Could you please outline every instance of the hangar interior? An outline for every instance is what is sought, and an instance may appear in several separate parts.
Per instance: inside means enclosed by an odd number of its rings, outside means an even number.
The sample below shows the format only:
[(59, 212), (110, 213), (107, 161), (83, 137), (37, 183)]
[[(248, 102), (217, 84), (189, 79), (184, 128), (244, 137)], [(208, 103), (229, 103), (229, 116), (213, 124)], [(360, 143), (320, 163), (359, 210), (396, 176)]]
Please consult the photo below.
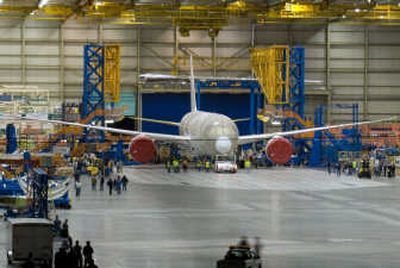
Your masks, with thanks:
[[(400, 114), (400, 2), (372, 0), (348, 1), (221, 0), (215, 1), (191, 0), (0, 0), (0, 186), (0, 206), (7, 220), (0, 227), (0, 262), (0, 266), (18, 267), (23, 262), (30, 262), (29, 252), (36, 262), (48, 261), (57, 268), (57, 253), (64, 251), (65, 229), (53, 223), (56, 213), (62, 220), (69, 219), (69, 234), (84, 246), (84, 241), (92, 241), (95, 252), (92, 260), (100, 267), (229, 267), (229, 244), (234, 244), (242, 236), (262, 238), (255, 245), (231, 248), (249, 256), (238, 261), (251, 263), (250, 267), (398, 267), (397, 253), (400, 244), (396, 229), (400, 223), (398, 200), (400, 160), (400, 126), (397, 118)], [(30, 248), (18, 248), (18, 235), (25, 232), (13, 231), (13, 241), (7, 241), (9, 231), (41, 225), (43, 233), (30, 230)], [(49, 225), (59, 239), (47, 238), (54, 247), (45, 252), (33, 250), (45, 242)]]

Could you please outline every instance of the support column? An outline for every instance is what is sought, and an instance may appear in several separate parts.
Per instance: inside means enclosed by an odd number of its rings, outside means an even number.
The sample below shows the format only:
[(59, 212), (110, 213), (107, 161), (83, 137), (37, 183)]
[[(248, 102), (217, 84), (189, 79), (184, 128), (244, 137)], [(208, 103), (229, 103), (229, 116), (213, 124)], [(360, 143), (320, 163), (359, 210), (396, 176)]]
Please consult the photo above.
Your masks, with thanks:
[(368, 107), (368, 101), (369, 79), (368, 75), (369, 63), (369, 30), (368, 26), (365, 26), (364, 37), (364, 74), (363, 95), (363, 119), (366, 120), (368, 119), (369, 110)]
[(325, 73), (326, 89), (328, 93), (327, 114), (327, 124), (331, 124), (332, 118), (332, 98), (331, 77), (330, 63), (331, 53), (331, 27), (329, 21), (326, 26), (325, 33), (325, 41), (326, 45), (325, 52)]
[(59, 84), (60, 96), (61, 101), (65, 101), (65, 94), (66, 96), (64, 81), (65, 83), (65, 66), (64, 68), (65, 62), (65, 53), (64, 34), (64, 29), (63, 24), (60, 24), (59, 31)]
[(21, 48), (20, 52), (21, 56), (21, 81), (22, 85), (26, 85), (27, 81), (26, 64), (27, 66), (26, 53), (26, 40), (25, 36), (26, 26), (26, 21), (24, 20), (21, 25), (20, 37), (21, 39)]
[(98, 23), (97, 34), (97, 43), (101, 43), (101, 45), (104, 41), (104, 37), (103, 36), (104, 30), (103, 23), (101, 22)]
[(256, 132), (256, 125), (255, 127), (256, 121), (256, 104), (255, 91), (254, 87), (251, 87), (250, 90), (250, 119), (249, 124), (250, 134), (255, 134)]
[(179, 73), (179, 58), (178, 54), (179, 50), (178, 30), (178, 28), (179, 27), (175, 26), (174, 33), (174, 45), (175, 43), (173, 54), (173, 70), (172, 74), (174, 75), (178, 75)]
[(212, 51), (212, 67), (213, 77), (216, 77), (217, 75), (217, 55), (216, 57), (217, 51), (217, 37), (215, 36), (216, 37), (212, 37), (213, 46)]
[[(250, 45), (251, 49), (255, 48), (255, 44), (256, 36), (255, 38), (256, 29), (256, 25), (254, 22), (251, 26), (251, 36)], [(254, 71), (252, 67), (251, 69), (251, 76), (254, 77), (255, 77)]]
[[(142, 96), (140, 88), (140, 83), (141, 63), (141, 59), (140, 61), (141, 55), (141, 29), (139, 25), (136, 29), (136, 37), (137, 41), (136, 48), (136, 93), (135, 91), (136, 99), (136, 117), (141, 118), (142, 116)], [(142, 121), (137, 119), (137, 123), (138, 131), (142, 131)]]

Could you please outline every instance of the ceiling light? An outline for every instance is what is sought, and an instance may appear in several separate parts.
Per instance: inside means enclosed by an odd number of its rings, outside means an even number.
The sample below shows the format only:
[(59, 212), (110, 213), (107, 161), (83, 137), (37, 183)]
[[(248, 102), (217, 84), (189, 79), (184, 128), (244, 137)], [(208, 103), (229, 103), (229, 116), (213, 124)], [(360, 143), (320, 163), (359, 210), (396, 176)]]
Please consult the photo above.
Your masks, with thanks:
[(49, 0), (41, 0), (39, 3), (38, 7), (41, 8), (42, 8), (46, 5), (48, 4)]
[(354, 11), (357, 13), (361, 12), (360, 11), (359, 7), (358, 9), (357, 7)]

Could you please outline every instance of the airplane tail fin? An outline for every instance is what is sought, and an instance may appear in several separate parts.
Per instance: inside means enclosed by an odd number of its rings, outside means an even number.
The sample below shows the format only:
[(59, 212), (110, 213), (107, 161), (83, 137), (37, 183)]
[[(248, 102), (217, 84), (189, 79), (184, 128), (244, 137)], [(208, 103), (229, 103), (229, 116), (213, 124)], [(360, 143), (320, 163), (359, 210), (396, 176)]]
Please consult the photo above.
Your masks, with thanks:
[(190, 92), (191, 110), (193, 112), (197, 111), (196, 96), (196, 92), (194, 75), (193, 60), (193, 56), (194, 55), (190, 54), (190, 86), (191, 84)]

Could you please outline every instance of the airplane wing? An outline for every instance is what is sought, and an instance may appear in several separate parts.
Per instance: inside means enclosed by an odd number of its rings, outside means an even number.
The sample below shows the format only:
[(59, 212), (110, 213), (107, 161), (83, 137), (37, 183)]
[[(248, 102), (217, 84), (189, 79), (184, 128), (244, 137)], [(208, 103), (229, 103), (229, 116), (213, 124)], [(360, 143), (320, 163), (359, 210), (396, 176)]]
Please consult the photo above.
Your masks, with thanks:
[(126, 130), (114, 128), (100, 126), (92, 125), (80, 124), (82, 123), (69, 122), (58, 120), (53, 120), (36, 118), (28, 117), (3, 117), (3, 119), (23, 120), (41, 122), (46, 123), (63, 125), (79, 127), (96, 130), (109, 132), (119, 134), (133, 136), (141, 135), (145, 135), (153, 139), (160, 141), (184, 142), (190, 140), (190, 137), (188, 136), (175, 135), (158, 133), (146, 132)]
[(295, 130), (283, 132), (279, 132), (259, 134), (251, 135), (239, 136), (238, 140), (238, 144), (241, 145), (245, 144), (252, 143), (268, 139), (278, 136), (292, 136), (296, 135), (310, 132), (321, 131), (339, 128), (343, 128), (364, 125), (378, 123), (390, 121), (393, 121), (397, 119), (397, 117), (392, 117), (390, 118), (382, 119), (369, 121), (365, 121), (356, 123), (351, 123), (335, 125), (320, 127)]
[(171, 121), (163, 120), (154, 119), (138, 117), (133, 118), (137, 120), (139, 120), (145, 122), (149, 122), (154, 123), (167, 125), (179, 127), (180, 125), (180, 123)]

